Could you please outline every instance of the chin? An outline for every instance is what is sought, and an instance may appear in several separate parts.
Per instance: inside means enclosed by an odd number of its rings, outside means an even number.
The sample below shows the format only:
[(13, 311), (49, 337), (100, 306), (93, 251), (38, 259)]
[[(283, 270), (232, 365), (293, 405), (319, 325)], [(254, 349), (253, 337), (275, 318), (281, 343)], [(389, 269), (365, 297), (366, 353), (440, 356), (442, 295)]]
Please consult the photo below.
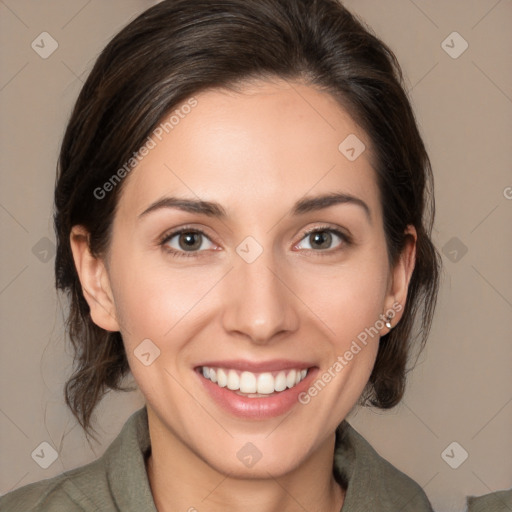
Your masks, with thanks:
[(225, 458), (219, 457), (219, 452), (203, 457), (204, 462), (218, 472), (235, 479), (267, 479), (271, 477), (277, 478), (285, 475), (295, 470), (305, 458), (307, 454), (302, 459), (294, 448), (283, 444), (280, 449), (276, 450), (260, 449), (254, 444), (248, 442), (240, 446), (236, 445), (229, 451), (233, 454)]

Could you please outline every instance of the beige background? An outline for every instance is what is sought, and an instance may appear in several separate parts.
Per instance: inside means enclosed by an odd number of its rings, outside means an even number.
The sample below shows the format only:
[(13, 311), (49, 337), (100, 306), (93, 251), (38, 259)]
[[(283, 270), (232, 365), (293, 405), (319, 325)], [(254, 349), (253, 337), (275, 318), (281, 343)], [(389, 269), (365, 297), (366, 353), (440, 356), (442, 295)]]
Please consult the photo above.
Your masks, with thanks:
[[(433, 163), (437, 203), (435, 243), (443, 254), (445, 269), (437, 313), (429, 343), (410, 379), (404, 403), (390, 412), (359, 410), (350, 420), (384, 457), (417, 481), (425, 490), (437, 511), (464, 511), (464, 497), (512, 487), (512, 248), (511, 226), (512, 216), (512, 65), (512, 0), (347, 0), (346, 5), (362, 17), (395, 52), (404, 69), (413, 105)], [(0, 210), (1, 234), (0, 305), (1, 309), (0, 426), (0, 494), (96, 459), (117, 434), (127, 417), (144, 403), (139, 393), (108, 395), (95, 413), (102, 444), (89, 446), (63, 402), (63, 384), (70, 371), (71, 351), (64, 343), (62, 323), (64, 305), (57, 300), (53, 286), (53, 256), (52, 197), (58, 149), (69, 114), (86, 74), (103, 46), (128, 21), (155, 2), (139, 0), (0, 0), (1, 68), (0, 88), (1, 164)], [(58, 50), (44, 60), (30, 46), (43, 30), (58, 42)], [(58, 451), (58, 457), (48, 469), (40, 468), (30, 455), (44, 441)], [(455, 60), (443, 49), (442, 42), (455, 30), (470, 46)], [(463, 448), (470, 456), (455, 470), (442, 458), (460, 463)], [(446, 43), (456, 52), (463, 42), (452, 36)], [(458, 445), (443, 452), (454, 440)]]

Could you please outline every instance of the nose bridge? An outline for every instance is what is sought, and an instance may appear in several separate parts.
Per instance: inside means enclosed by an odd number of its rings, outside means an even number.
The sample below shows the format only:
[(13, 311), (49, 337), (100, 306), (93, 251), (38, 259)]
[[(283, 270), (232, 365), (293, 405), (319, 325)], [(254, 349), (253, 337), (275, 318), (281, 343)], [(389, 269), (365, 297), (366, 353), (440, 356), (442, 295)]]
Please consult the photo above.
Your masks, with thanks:
[[(230, 273), (227, 285), (228, 296), (223, 314), (224, 328), (228, 331), (245, 334), (253, 343), (264, 343), (270, 341), (277, 333), (296, 330), (298, 323), (298, 316), (292, 294), (282, 282), (286, 282), (285, 275), (280, 276), (281, 266), (276, 265), (271, 249), (265, 249), (256, 259), (246, 258), (244, 253), (240, 251), (241, 256), (236, 256), (234, 268)], [(249, 247), (242, 244), (240, 249)]]

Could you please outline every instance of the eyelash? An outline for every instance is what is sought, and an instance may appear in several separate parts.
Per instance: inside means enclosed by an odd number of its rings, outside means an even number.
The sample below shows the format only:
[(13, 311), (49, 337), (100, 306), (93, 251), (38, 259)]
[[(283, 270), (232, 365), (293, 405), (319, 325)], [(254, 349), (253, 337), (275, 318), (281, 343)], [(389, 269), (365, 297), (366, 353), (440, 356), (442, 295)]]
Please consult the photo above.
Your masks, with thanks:
[[(162, 238), (159, 243), (166, 251), (174, 257), (195, 257), (203, 251), (177, 251), (166, 246), (169, 241), (178, 235), (185, 233), (190, 233), (199, 234), (209, 239), (208, 235), (199, 229), (186, 226), (175, 231), (165, 234)], [(303, 232), (300, 241), (312, 234), (319, 232), (329, 232), (337, 235), (345, 246), (349, 246), (353, 243), (351, 237), (337, 229), (327, 226), (320, 226)], [(306, 249), (307, 251), (311, 251), (320, 256), (328, 256), (337, 251), (333, 249), (321, 250)]]

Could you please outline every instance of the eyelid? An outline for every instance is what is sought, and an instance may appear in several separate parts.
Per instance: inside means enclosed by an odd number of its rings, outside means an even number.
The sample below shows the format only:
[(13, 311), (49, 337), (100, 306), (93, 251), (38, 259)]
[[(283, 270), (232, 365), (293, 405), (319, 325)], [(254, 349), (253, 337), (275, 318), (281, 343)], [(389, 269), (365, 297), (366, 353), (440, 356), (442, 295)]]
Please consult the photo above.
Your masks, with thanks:
[[(342, 240), (342, 246), (348, 246), (353, 244), (353, 240), (351, 235), (345, 232), (342, 228), (329, 226), (330, 225), (320, 225), (302, 231), (300, 240), (294, 246), (295, 249), (307, 236), (319, 232), (329, 232), (333, 233), (337, 236)], [(316, 253), (317, 254), (331, 254), (337, 251), (337, 249), (332, 249), (321, 250), (307, 249), (302, 249), (304, 250)]]
[(190, 232), (199, 233), (211, 240), (210, 236), (206, 233), (203, 229), (194, 227), (190, 225), (186, 225), (179, 228), (170, 229), (158, 238), (158, 242), (161, 244), (164, 244), (177, 235)]
[[(347, 246), (353, 243), (351, 235), (345, 232), (340, 227), (333, 227), (325, 224), (302, 230), (298, 243), (294, 244), (293, 248), (295, 248), (308, 236), (314, 233), (326, 231), (333, 233), (342, 240), (342, 246)], [(158, 244), (163, 247), (173, 238), (183, 233), (194, 233), (199, 234), (205, 237), (213, 244), (219, 246), (204, 230), (190, 225), (185, 226), (167, 231), (159, 238)], [(202, 253), (206, 252), (206, 250), (188, 251), (177, 250), (169, 247), (165, 250), (175, 256), (196, 257)], [(335, 249), (317, 250), (311, 249), (298, 249), (312, 252), (319, 255), (325, 254), (328, 255), (338, 251)]]
[(182, 257), (180, 256), (189, 257), (198, 257), (207, 250), (193, 251), (188, 251), (178, 250), (167, 246), (168, 242), (175, 237), (183, 233), (190, 233), (190, 232), (202, 235), (206, 238), (213, 244), (217, 246), (216, 242), (202, 229), (190, 225), (186, 225), (179, 228), (169, 230), (159, 237), (158, 241), (158, 245), (173, 256)]

